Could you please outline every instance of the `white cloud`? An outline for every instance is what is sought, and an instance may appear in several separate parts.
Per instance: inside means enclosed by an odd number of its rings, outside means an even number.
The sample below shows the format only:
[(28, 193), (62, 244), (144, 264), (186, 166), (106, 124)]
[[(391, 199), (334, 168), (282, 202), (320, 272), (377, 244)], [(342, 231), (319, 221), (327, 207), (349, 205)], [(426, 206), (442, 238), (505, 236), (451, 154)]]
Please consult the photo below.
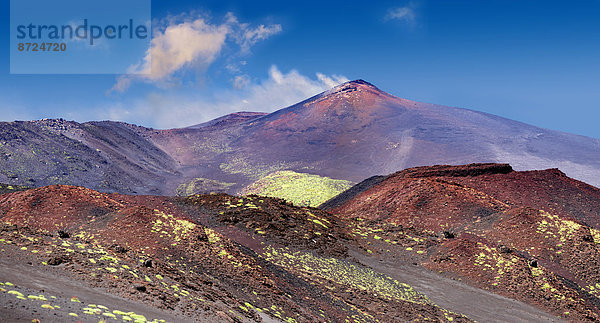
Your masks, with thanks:
[(124, 92), (135, 80), (161, 84), (170, 84), (177, 73), (188, 70), (200, 71), (204, 70), (214, 62), (225, 47), (229, 38), (240, 47), (240, 52), (248, 52), (250, 48), (258, 42), (282, 31), (281, 25), (261, 25), (254, 28), (245, 23), (240, 23), (234, 15), (229, 12), (224, 23), (220, 24), (211, 24), (203, 17), (189, 17), (185, 16), (169, 17), (159, 24), (167, 25), (163, 28), (154, 29), (152, 40), (143, 60), (136, 65), (130, 67), (129, 72), (134, 73), (121, 76), (110, 91)]
[(253, 45), (260, 41), (268, 38), (283, 31), (281, 25), (277, 24), (266, 26), (262, 24), (254, 28), (249, 25), (251, 24), (244, 23), (240, 23), (232, 13), (228, 13), (226, 17), (228, 23), (233, 29), (232, 35), (236, 42), (241, 48), (242, 52), (248, 52)]
[(297, 71), (293, 70), (287, 73), (282, 73), (276, 66), (272, 66), (269, 71), (269, 78), (260, 83), (250, 86), (245, 98), (248, 102), (243, 108), (254, 110), (270, 112), (297, 103), (302, 100), (326, 90), (341, 83), (349, 81), (346, 77), (337, 75), (327, 76), (317, 72), (317, 79), (313, 79), (303, 75)]
[(269, 26), (261, 25), (256, 28), (247, 28), (244, 32), (241, 44), (240, 44), (243, 50), (249, 50), (249, 48), (257, 43), (258, 41), (266, 39), (273, 35), (274, 35), (282, 31), (281, 25), (273, 25)]
[(271, 112), (289, 106), (344, 82), (348, 81), (347, 77), (336, 75), (325, 75), (317, 72), (316, 78), (307, 77), (294, 70), (284, 73), (275, 66), (271, 66), (268, 78), (260, 82), (252, 83), (249, 78), (243, 89), (239, 90), (226, 90), (216, 94), (213, 99), (199, 96), (175, 94), (161, 94), (153, 93), (132, 104), (120, 104), (104, 110), (99, 117), (103, 119), (118, 120), (160, 128), (170, 128), (183, 127), (204, 122), (231, 113), (241, 111), (256, 111)]
[(334, 87), (342, 83), (349, 81), (348, 79), (342, 76), (333, 75), (332, 77), (328, 76), (321, 73), (316, 73), (316, 75), (319, 81), (323, 84), (329, 89)]
[(412, 2), (405, 7), (390, 8), (387, 13), (385, 17), (386, 20), (396, 20), (404, 22), (412, 26), (416, 23), (416, 17), (415, 8), (416, 6), (414, 2)]
[(233, 81), (233, 87), (237, 89), (242, 89), (249, 85), (250, 81), (250, 77), (247, 75), (236, 75)]

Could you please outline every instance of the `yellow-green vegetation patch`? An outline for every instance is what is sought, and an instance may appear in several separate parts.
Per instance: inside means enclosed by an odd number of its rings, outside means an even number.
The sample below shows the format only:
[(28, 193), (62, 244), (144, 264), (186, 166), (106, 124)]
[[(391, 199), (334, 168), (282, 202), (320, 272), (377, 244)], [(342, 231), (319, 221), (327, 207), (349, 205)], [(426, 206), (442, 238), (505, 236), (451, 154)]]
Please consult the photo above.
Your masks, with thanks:
[[(436, 235), (434, 231), (424, 230), (420, 232), (413, 232), (410, 234), (403, 228), (394, 223), (366, 223), (363, 219), (357, 218), (355, 222), (349, 224), (352, 236), (362, 240), (366, 240), (366, 244), (370, 245), (373, 243), (385, 243), (389, 247), (400, 247), (404, 250), (409, 251), (414, 251), (418, 254), (423, 254), (427, 251), (424, 250), (426, 241), (431, 237)], [(374, 251), (367, 250), (368, 254)], [(416, 236), (412, 235), (419, 235), (422, 237)]]
[(545, 238), (549, 238), (553, 237), (558, 239), (562, 242), (565, 242), (574, 238), (574, 233), (581, 229), (581, 225), (573, 221), (561, 219), (559, 216), (547, 213), (547, 212), (540, 210), (539, 213), (542, 218), (538, 224), (537, 232), (544, 235)]
[[(130, 274), (139, 279), (140, 275), (136, 274), (137, 269), (133, 268), (125, 264), (119, 265), (122, 260), (113, 255), (109, 255), (105, 249), (94, 241), (85, 243), (65, 241), (53, 236), (47, 245), (52, 250), (46, 250), (47, 254), (70, 252), (79, 253), (85, 256), (84, 260), (96, 265), (101, 261), (105, 263), (105, 266), (99, 266), (92, 270), (103, 272), (109, 272), (110, 277), (117, 279), (121, 276)], [(86, 315), (101, 317), (100, 322), (107, 318), (126, 321), (143, 322), (166, 322), (162, 319), (156, 319), (149, 321), (141, 315), (131, 312), (126, 312), (119, 310), (112, 310), (103, 305), (89, 304), (86, 307), (81, 300), (75, 296), (70, 297), (70, 306), (78, 308), (67, 315), (74, 317)], [(38, 306), (50, 310), (62, 309), (59, 305), (52, 303), (58, 297), (32, 294), (26, 296), (21, 291), (15, 290), (10, 290), (0, 287), (0, 292), (4, 292), (21, 300), (33, 302), (40, 302)], [(194, 228), (195, 224), (185, 220), (176, 219), (169, 215), (159, 214), (160, 218), (168, 225), (173, 235), (181, 238), (186, 237), (190, 230)], [(20, 238), (34, 242), (38, 242), (38, 238), (32, 237), (19, 233)], [(15, 285), (9, 282), (0, 282), (0, 286), (9, 287)], [(3, 237), (1, 243), (12, 243)], [(155, 277), (160, 280), (164, 279), (159, 273)], [(153, 282), (148, 276), (144, 275), (148, 282)], [(187, 295), (189, 293), (182, 290), (181, 293)], [(85, 322), (90, 319), (84, 317)], [(96, 273), (92, 273), (91, 276), (96, 276)], [(97, 258), (87, 258), (91, 256)], [(119, 314), (123, 318), (118, 318)]]
[(297, 268), (305, 272), (331, 281), (335, 283), (344, 285), (361, 290), (376, 293), (385, 298), (412, 302), (422, 304), (431, 304), (427, 297), (417, 292), (410, 286), (404, 283), (399, 282), (385, 275), (376, 272), (366, 267), (355, 265), (345, 261), (334, 258), (330, 258), (320, 257), (307, 252), (291, 252), (286, 248), (276, 248), (268, 245), (264, 254), (265, 259), (283, 267), (290, 269)]
[(330, 221), (323, 217), (319, 217), (308, 211), (307, 212), (307, 220), (311, 221), (312, 222), (325, 228), (327, 228), (329, 227), (325, 224), (323, 223), (331, 224)]
[[(0, 184), (0, 194), (10, 192), (20, 191), (29, 189), (29, 187), (20, 185), (12, 185)], [(0, 143), (0, 147), (2, 146)]]
[(300, 206), (308, 206), (315, 207), (323, 203), (331, 198), (348, 189), (354, 184), (350, 181), (334, 179), (317, 175), (286, 170), (272, 173), (262, 178), (245, 188), (242, 193), (245, 194), (253, 194), (281, 198)]
[(595, 285), (591, 284), (585, 287), (584, 289), (590, 293), (598, 298), (600, 298), (600, 283), (596, 283)]
[(11, 291), (6, 292), (9, 294), (11, 294), (17, 296), (24, 297), (24, 295), (20, 292), (15, 290), (11, 290)]
[(480, 251), (476, 256), (475, 265), (480, 266), (483, 271), (492, 271), (495, 275), (495, 281), (491, 284), (494, 286), (498, 286), (502, 278), (506, 273), (511, 271), (518, 262), (519, 259), (514, 255), (511, 254), (507, 255), (500, 253), (496, 248), (492, 248), (477, 241), (477, 246)]
[(207, 236), (209, 243), (215, 243), (221, 241), (221, 235), (212, 229), (208, 228), (204, 228), (204, 230)]
[(529, 267), (532, 277), (534, 278), (535, 288), (539, 288), (539, 292), (545, 293), (554, 298), (569, 303), (573, 303), (577, 301), (570, 297), (568, 297), (556, 288), (550, 284), (548, 278), (550, 273), (546, 271), (543, 267), (537, 266), (534, 267), (530, 265)]
[(595, 228), (590, 228), (590, 234), (592, 235), (593, 239), (596, 244), (600, 244), (600, 230), (594, 229)]
[(47, 301), (48, 299), (43, 295), (30, 295), (29, 294), (28, 299), (42, 301)]
[(193, 222), (186, 220), (176, 218), (172, 215), (168, 214), (158, 210), (154, 210), (156, 217), (153, 221), (153, 225), (151, 231), (157, 233), (173, 238), (177, 242), (178, 242), (189, 237), (190, 232), (193, 231), (196, 226)]

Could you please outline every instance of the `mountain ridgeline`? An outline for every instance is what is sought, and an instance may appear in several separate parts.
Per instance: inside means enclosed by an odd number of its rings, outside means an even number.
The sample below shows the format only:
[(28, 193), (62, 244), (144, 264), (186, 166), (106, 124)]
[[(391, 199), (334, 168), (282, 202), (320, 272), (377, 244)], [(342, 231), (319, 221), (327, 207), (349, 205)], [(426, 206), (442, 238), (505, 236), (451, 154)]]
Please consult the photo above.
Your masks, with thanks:
[(371, 176), (390, 173), (410, 167), (439, 164), (453, 165), (480, 162), (510, 163), (516, 170), (558, 168), (569, 176), (600, 187), (600, 140), (544, 129), (481, 112), (411, 101), (393, 96), (362, 80), (345, 83), (292, 106), (271, 113), (245, 112), (235, 113), (199, 125), (178, 129), (159, 130), (118, 122), (105, 121), (80, 123), (62, 120), (48, 120), (0, 123), (0, 182), (37, 187), (53, 184), (79, 185), (104, 192), (169, 195), (179, 192), (196, 193), (211, 191), (233, 193), (241, 192), (248, 185), (274, 172), (286, 170), (353, 182), (359, 182)]

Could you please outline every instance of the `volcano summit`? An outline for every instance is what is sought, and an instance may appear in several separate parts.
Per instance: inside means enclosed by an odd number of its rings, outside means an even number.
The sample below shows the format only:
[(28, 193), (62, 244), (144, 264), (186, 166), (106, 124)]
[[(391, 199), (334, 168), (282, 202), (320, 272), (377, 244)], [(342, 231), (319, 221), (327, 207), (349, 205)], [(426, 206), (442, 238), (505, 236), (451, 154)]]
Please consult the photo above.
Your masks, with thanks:
[(248, 185), (274, 172), (286, 170), (357, 182), (374, 175), (390, 173), (410, 167), (438, 164), (453, 165), (480, 162), (510, 163), (516, 170), (558, 168), (569, 176), (600, 187), (600, 140), (541, 128), (481, 112), (412, 101), (392, 96), (362, 79), (342, 84), (297, 104), (268, 114), (244, 112), (222, 117), (216, 120), (188, 128), (160, 130), (112, 121), (79, 123), (58, 120), (0, 123), (0, 182), (37, 186), (56, 184), (80, 185), (106, 192), (171, 195), (178, 191), (197, 193), (211, 191), (238, 193)]

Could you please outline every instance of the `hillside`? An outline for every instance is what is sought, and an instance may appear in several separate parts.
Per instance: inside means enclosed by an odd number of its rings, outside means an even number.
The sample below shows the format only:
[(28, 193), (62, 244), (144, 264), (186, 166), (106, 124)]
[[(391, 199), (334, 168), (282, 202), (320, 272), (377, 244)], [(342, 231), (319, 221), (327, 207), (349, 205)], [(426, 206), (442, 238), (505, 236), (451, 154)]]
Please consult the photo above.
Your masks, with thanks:
[(364, 238), (364, 247), (390, 266), (409, 260), (430, 270), (486, 290), (530, 304), (571, 321), (596, 321), (600, 319), (600, 296), (598, 289), (600, 266), (600, 189), (570, 178), (556, 169), (516, 172), (508, 164), (472, 164), (463, 166), (437, 166), (412, 168), (361, 184), (324, 204), (334, 215), (348, 219), (361, 219), (353, 230), (356, 236)]
[(180, 321), (214, 320), (219, 321), (265, 321), (310, 322), (322, 320), (367, 322), (404, 320), (479, 321), (546, 321), (550, 320), (599, 321), (600, 232), (598, 227), (600, 190), (570, 178), (557, 170), (515, 171), (508, 164), (473, 164), (460, 166), (434, 166), (413, 168), (365, 181), (330, 201), (336, 206), (328, 212), (308, 207), (298, 207), (281, 199), (251, 195), (242, 197), (223, 194), (195, 195), (185, 197), (140, 196), (101, 193), (77, 186), (50, 186), (0, 195), (0, 224), (2, 251), (0, 297), (9, 310), (1, 315), (19, 320), (54, 317), (70, 320), (126, 319)]
[(78, 185), (105, 192), (166, 195), (212, 192), (239, 193), (249, 185), (279, 171), (291, 171), (346, 181), (358, 182), (375, 175), (387, 174), (410, 167), (443, 164), (453, 165), (480, 162), (510, 163), (517, 170), (558, 168), (567, 175), (600, 187), (600, 140), (543, 129), (480, 112), (406, 100), (384, 92), (368, 82), (357, 80), (340, 85), (297, 104), (268, 114), (248, 112), (234, 113), (203, 124), (180, 129), (159, 130), (111, 121), (80, 123), (62, 120), (48, 120), (0, 123), (0, 182), (37, 187), (54, 184)]
[(440, 307), (407, 284), (359, 263), (347, 255), (353, 243), (344, 222), (318, 209), (294, 207), (282, 200), (256, 196), (236, 197), (223, 194), (195, 195), (187, 198), (106, 194), (80, 187), (66, 186), (49, 186), (0, 196), (0, 277), (1, 318), (13, 321), (74, 321), (90, 322), (98, 320), (172, 322), (213, 321), (224, 322), (287, 322), (344, 321), (367, 322), (402, 320), (470, 321), (461, 315)]

